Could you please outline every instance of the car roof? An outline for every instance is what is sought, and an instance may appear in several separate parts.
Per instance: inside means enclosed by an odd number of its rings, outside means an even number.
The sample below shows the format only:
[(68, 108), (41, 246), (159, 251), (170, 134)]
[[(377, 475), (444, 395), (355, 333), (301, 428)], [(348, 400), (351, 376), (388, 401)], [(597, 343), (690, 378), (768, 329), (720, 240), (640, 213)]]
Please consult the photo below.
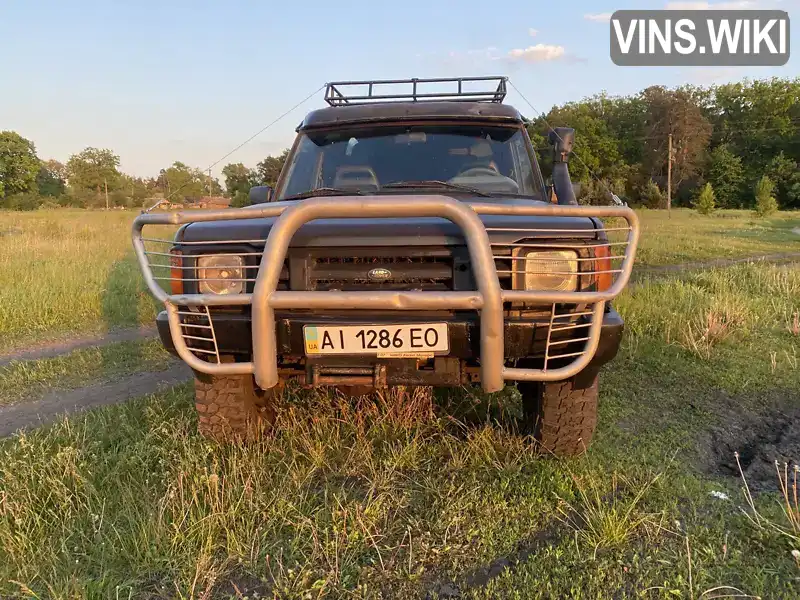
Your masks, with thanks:
[(412, 101), (410, 102), (391, 102), (345, 105), (326, 107), (310, 112), (299, 126), (298, 131), (312, 128), (346, 124), (416, 120), (467, 120), (496, 121), (500, 123), (523, 123), (524, 119), (516, 109), (509, 105), (491, 102), (443, 101)]

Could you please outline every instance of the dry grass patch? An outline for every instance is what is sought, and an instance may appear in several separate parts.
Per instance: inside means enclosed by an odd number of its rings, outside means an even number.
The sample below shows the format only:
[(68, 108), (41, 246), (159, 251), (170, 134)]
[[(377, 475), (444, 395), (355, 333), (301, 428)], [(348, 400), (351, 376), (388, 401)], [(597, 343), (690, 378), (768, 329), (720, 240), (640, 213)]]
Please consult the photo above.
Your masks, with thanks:
[(723, 306), (717, 309), (711, 309), (704, 317), (699, 315), (688, 321), (680, 332), (680, 344), (705, 360), (709, 360), (714, 347), (734, 333), (745, 321), (745, 315), (736, 307)]

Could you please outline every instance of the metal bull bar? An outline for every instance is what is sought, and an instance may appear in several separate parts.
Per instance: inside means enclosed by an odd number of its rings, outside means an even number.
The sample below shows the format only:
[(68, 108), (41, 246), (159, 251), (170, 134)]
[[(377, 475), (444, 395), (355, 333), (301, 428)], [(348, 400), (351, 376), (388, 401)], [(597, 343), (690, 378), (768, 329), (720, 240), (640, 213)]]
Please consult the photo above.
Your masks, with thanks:
[[(134, 221), (132, 235), (134, 248), (148, 288), (155, 297), (164, 303), (168, 314), (172, 339), (179, 355), (191, 368), (213, 375), (253, 374), (259, 387), (267, 390), (279, 383), (275, 309), (450, 310), (474, 310), (480, 313), (481, 382), (484, 390), (490, 392), (502, 390), (505, 380), (556, 381), (566, 379), (581, 371), (593, 357), (598, 345), (605, 302), (617, 296), (629, 281), (639, 235), (638, 217), (627, 207), (591, 207), (544, 204), (506, 205), (499, 203), (466, 203), (441, 195), (379, 197), (342, 196), (273, 203), (239, 209), (199, 210), (139, 215)], [(478, 291), (297, 291), (277, 290), (279, 279), (293, 235), (307, 222), (322, 218), (359, 218), (437, 217), (447, 219), (459, 226), (466, 242)], [(625, 251), (614, 282), (608, 289), (597, 291), (530, 291), (501, 289), (489, 236), (479, 215), (594, 217), (622, 218), (627, 221)], [(145, 224), (180, 225), (192, 222), (246, 219), (277, 216), (269, 232), (258, 269), (253, 294), (167, 294), (154, 277), (142, 233)], [(554, 324), (556, 303), (590, 304), (591, 324), (587, 326), (584, 349), (566, 366), (550, 369), (531, 369), (509, 368), (504, 366), (504, 302), (520, 302), (553, 306), (551, 330)], [(188, 347), (181, 328), (180, 307), (202, 307), (207, 315), (212, 339), (216, 345), (208, 306), (252, 305), (253, 362), (215, 364), (201, 359)]]

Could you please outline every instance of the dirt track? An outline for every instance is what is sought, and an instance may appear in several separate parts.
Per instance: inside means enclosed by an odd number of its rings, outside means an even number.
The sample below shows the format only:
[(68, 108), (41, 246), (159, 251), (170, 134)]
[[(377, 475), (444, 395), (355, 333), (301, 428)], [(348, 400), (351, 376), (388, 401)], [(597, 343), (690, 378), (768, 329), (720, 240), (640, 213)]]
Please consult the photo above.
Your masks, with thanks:
[(183, 364), (178, 362), (167, 371), (138, 373), (109, 383), (101, 383), (69, 391), (52, 391), (39, 400), (4, 407), (0, 407), (0, 438), (8, 436), (20, 429), (36, 427), (50, 423), (64, 415), (83, 410), (119, 403), (159, 391), (190, 380), (192, 371)]
[(156, 328), (152, 326), (116, 330), (103, 334), (98, 334), (74, 337), (72, 338), (39, 344), (27, 349), (0, 353), (0, 367), (3, 367), (14, 361), (40, 360), (54, 357), (77, 350), (93, 347), (109, 345), (122, 342), (135, 341), (154, 337), (157, 333)]
[(634, 268), (633, 275), (637, 278), (641, 278), (653, 274), (661, 274), (712, 268), (722, 268), (732, 266), (739, 264), (754, 263), (784, 264), (795, 262), (800, 262), (800, 252), (788, 252), (784, 253), (769, 254), (749, 257), (733, 258), (723, 258), (683, 263)]

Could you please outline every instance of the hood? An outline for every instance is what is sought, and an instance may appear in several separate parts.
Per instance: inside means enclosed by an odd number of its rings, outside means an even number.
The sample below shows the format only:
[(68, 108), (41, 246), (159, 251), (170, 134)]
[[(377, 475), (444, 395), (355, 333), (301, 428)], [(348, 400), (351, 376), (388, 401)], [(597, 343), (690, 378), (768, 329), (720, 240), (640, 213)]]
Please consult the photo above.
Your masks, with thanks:
[[(463, 234), (458, 226), (446, 219), (431, 217), (414, 218), (373, 218), (321, 219), (312, 221), (302, 226), (293, 238), (290, 247), (297, 247), (416, 246), (466, 245)], [(524, 238), (544, 237), (595, 238), (596, 226), (592, 219), (580, 217), (556, 217), (497, 215), (480, 215), (492, 243), (513, 243)], [(235, 220), (199, 222), (189, 224), (180, 230), (177, 240), (189, 242), (209, 242), (240, 241), (262, 247), (276, 218), (258, 218)], [(531, 204), (531, 200), (504, 200), (503, 204)], [(531, 228), (554, 230), (545, 232), (529, 232)], [(475, 201), (485, 202), (493, 200), (484, 198), (474, 198)], [(556, 231), (567, 230), (562, 236)], [(579, 233), (575, 230), (586, 230)]]

